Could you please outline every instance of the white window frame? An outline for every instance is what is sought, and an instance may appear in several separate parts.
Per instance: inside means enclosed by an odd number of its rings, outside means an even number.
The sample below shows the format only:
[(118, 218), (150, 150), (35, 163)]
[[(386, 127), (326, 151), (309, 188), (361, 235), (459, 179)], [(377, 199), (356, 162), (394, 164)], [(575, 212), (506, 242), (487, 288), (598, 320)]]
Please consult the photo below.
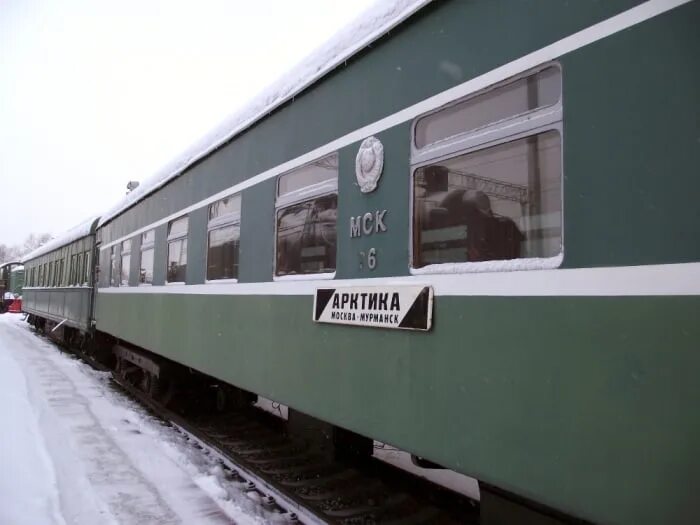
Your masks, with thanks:
[[(241, 211), (233, 212), (208, 220), (205, 263), (205, 284), (215, 284), (238, 283), (238, 278), (207, 279), (208, 260), (209, 250), (209, 235), (211, 231), (225, 227), (232, 226), (240, 226), (241, 222)], [(237, 197), (240, 199), (242, 210), (242, 193), (239, 192), (215, 201), (207, 206), (208, 215), (210, 215), (211, 206), (225, 199), (229, 199)], [(240, 235), (239, 237), (239, 245), (240, 243)]]
[(83, 252), (83, 257), (82, 266), (83, 268), (81, 277), (82, 281), (81, 286), (87, 287), (91, 286), (90, 280), (91, 274), (90, 250), (86, 250)]
[(68, 285), (70, 287), (74, 287), (76, 284), (76, 272), (77, 254), (73, 253), (70, 256), (69, 278)]
[[(409, 272), (413, 275), (468, 273), (545, 269), (552, 269), (561, 266), (564, 254), (564, 172), (563, 151), (564, 147), (563, 122), (563, 72), (560, 64), (556, 62), (549, 62), (493, 85), (485, 89), (455, 100), (437, 109), (418, 116), (412, 122), (410, 139), (411, 145), (409, 207), (410, 214), (409, 229)], [(561, 206), (561, 249), (558, 255), (545, 258), (523, 258), (507, 260), (473, 261), (437, 263), (418, 268), (414, 267), (414, 189), (416, 172), (419, 168), (458, 156), (470, 154), (496, 146), (543, 133), (548, 131), (557, 131), (560, 137), (561, 151), (560, 165), (561, 169), (560, 194)], [(468, 131), (428, 144), (421, 148), (416, 147), (415, 135), (417, 122), (428, 115), (438, 113), (450, 107), (512, 83), (520, 79), (529, 77), (552, 66), (557, 68), (562, 79), (560, 96), (555, 104), (538, 108), (526, 113), (513, 116), (476, 129)]]
[[(296, 168), (279, 175), (276, 181), (276, 196), (274, 214), (274, 240), (272, 281), (296, 281), (319, 280), (329, 280), (335, 278), (337, 270), (332, 272), (286, 275), (280, 276), (276, 275), (277, 263), (278, 227), (278, 212), (283, 209), (313, 199), (330, 195), (338, 195), (338, 187), (339, 167), (336, 168), (336, 178), (309, 185), (279, 196), (280, 180), (285, 177), (329, 157), (335, 156), (339, 160), (338, 152), (334, 151)], [(338, 230), (338, 224), (336, 220), (336, 235)]]
[[(140, 257), (139, 262), (139, 279), (138, 286), (152, 286), (152, 282), (148, 283), (144, 283), (140, 282), (140, 270), (143, 264), (143, 252), (150, 250), (153, 252), (151, 273), (153, 273), (155, 269), (155, 229), (151, 229), (141, 234), (141, 244), (139, 252)], [(143, 242), (144, 236), (153, 231), (153, 240), (145, 243)], [(166, 270), (166, 278), (167, 276), (167, 268)]]
[[(120, 243), (119, 280), (119, 286), (130, 286), (129, 281), (131, 277), (130, 272), (131, 267), (132, 239), (126, 239)], [(124, 257), (129, 255), (129, 266), (127, 270), (127, 276), (126, 285), (122, 281), (122, 277), (124, 270)], [(128, 249), (123, 248), (127, 242), (128, 244)]]
[[(110, 264), (108, 286), (111, 287), (119, 287), (120, 271), (120, 267), (115, 267), (116, 257), (116, 251), (117, 245), (113, 245), (110, 249)], [(116, 281), (115, 281), (113, 273), (118, 273)]]
[[(166, 251), (165, 255), (166, 259), (165, 278), (165, 285), (182, 285), (186, 284), (186, 281), (168, 281), (169, 245), (170, 247), (171, 242), (177, 241), (183, 239), (188, 239), (189, 229), (189, 215), (185, 214), (174, 219), (168, 222), (168, 235), (166, 245)], [(184, 218), (187, 218), (187, 229), (183, 232), (171, 234), (169, 232), (173, 223), (174, 223)], [(189, 248), (189, 241), (188, 246)]]

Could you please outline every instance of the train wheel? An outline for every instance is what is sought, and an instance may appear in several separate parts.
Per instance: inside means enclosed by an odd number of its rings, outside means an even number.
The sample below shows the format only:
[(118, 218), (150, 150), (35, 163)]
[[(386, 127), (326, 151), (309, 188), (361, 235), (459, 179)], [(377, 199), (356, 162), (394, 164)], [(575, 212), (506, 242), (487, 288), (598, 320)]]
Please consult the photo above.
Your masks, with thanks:
[(115, 372), (118, 377), (123, 380), (126, 380), (126, 369), (127, 363), (123, 358), (119, 357), (116, 358)]
[(229, 398), (231, 394), (227, 391), (228, 389), (223, 385), (217, 385), (216, 392), (215, 407), (217, 412), (223, 412), (227, 409), (230, 404)]
[(162, 390), (162, 386), (161, 381), (159, 377), (147, 371), (143, 371), (142, 376), (141, 385), (141, 389), (151, 397), (152, 399), (160, 401), (161, 394)]

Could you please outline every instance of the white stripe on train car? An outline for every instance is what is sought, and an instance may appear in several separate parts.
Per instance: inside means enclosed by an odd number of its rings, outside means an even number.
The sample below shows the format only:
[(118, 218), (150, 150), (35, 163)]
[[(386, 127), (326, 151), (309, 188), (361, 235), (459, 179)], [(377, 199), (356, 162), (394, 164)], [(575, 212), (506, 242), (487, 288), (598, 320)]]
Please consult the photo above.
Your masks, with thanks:
[(100, 288), (98, 294), (182, 294), (221, 295), (314, 295), (317, 288), (322, 287), (340, 288), (346, 286), (421, 285), (433, 286), (435, 296), (695, 296), (700, 295), (700, 262), (671, 264), (615, 267), (540, 270), (482, 273), (428, 275), (366, 279), (285, 281), (253, 283), (231, 283), (219, 284), (213, 281), (207, 284)]

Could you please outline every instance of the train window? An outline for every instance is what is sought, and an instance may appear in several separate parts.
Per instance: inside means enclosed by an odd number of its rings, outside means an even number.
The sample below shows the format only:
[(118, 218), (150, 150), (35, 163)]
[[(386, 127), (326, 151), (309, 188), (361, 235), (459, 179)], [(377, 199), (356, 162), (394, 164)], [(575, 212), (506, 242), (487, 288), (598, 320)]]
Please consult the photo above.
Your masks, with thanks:
[(90, 285), (90, 256), (89, 251), (85, 251), (83, 255), (82, 277), (82, 281), (84, 285)]
[(56, 286), (60, 286), (59, 287), (63, 285), (64, 267), (64, 259), (60, 259), (58, 266), (58, 270), (56, 282)]
[(239, 263), (240, 227), (241, 195), (239, 194), (224, 198), (210, 205), (209, 212), (206, 280), (237, 279)]
[(80, 285), (80, 281), (77, 274), (78, 270), (81, 266), (82, 258), (82, 254), (78, 254), (74, 256), (76, 260), (75, 262), (76, 264), (76, 268), (75, 285)]
[(188, 217), (182, 217), (169, 223), (168, 232), (168, 247), (167, 276), (166, 281), (170, 283), (175, 282), (184, 283), (186, 279), (187, 255)]
[[(555, 266), (562, 251), (562, 208), (561, 73), (558, 67), (549, 67), (418, 119), (415, 126), (415, 143), (419, 146), (440, 140), (440, 149), (413, 152), (413, 228), (412, 267), (417, 270), (431, 265), (426, 271), (444, 271), (444, 267), (432, 266), (447, 263), (476, 263), (530, 259), (534, 268), (548, 260)], [(509, 269), (508, 263), (488, 266), (493, 269)], [(452, 268), (467, 271), (477, 268), (468, 265)]]
[(150, 230), (150, 231), (143, 233), (141, 237), (141, 258), (139, 278), (139, 284), (152, 284), (153, 280), (154, 247), (155, 235), (155, 230)]
[(76, 284), (76, 264), (77, 256), (76, 254), (72, 254), (70, 259), (69, 276), (69, 285), (72, 286)]
[(419, 148), (465, 132), (469, 132), (506, 119), (556, 104), (559, 100), (561, 92), (561, 72), (558, 67), (550, 66), (526, 77), (517, 79), (452, 105), (442, 110), (419, 119), (415, 127), (415, 145)]
[(119, 277), (118, 260), (116, 256), (116, 245), (113, 245), (110, 250), (110, 273), (109, 278), (110, 286), (114, 287), (118, 286), (119, 281)]
[(336, 267), (336, 238), (338, 155), (334, 153), (322, 159), (281, 176), (278, 181), (278, 192), (276, 206), (276, 253), (275, 276), (283, 276), (334, 272)]
[(120, 265), (120, 286), (129, 286), (130, 263), (131, 241), (130, 239), (122, 242), (121, 247), (120, 258), (121, 256)]

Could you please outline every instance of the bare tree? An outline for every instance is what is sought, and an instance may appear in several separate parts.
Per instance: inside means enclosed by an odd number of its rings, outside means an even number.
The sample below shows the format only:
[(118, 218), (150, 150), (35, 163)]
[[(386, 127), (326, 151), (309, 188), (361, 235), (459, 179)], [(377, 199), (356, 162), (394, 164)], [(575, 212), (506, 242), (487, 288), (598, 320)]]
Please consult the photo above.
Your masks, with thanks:
[(22, 247), (22, 254), (26, 254), (43, 245), (50, 240), (51, 240), (52, 236), (47, 233), (37, 234), (31, 233), (25, 240)]
[(0, 264), (18, 260), (24, 255), (43, 245), (53, 237), (47, 233), (37, 234), (31, 233), (22, 244), (10, 246), (4, 244), (0, 244)]
[(4, 244), (0, 244), (0, 264), (4, 263), (4, 262), (9, 260), (10, 256), (9, 254), (10, 252), (10, 247)]

